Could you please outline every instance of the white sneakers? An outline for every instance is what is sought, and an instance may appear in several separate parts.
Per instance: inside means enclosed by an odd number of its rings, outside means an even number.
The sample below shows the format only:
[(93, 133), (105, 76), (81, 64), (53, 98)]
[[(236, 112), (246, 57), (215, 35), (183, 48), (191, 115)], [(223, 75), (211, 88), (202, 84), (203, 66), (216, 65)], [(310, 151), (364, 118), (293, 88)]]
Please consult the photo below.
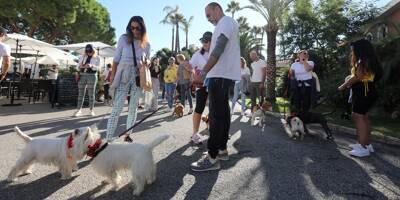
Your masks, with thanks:
[(77, 117), (81, 116), (82, 114), (82, 112), (80, 108), (77, 112), (75, 112), (74, 116)]
[[(80, 109), (74, 113), (75, 118), (76, 117), (78, 117), (82, 116), (82, 110)], [(95, 114), (93, 110), (91, 110), (90, 113), (91, 116), (95, 116)]]
[(364, 148), (361, 144), (357, 143), (355, 144), (348, 145), (354, 150), (352, 150), (348, 153), (353, 156), (359, 157), (363, 157), (368, 156), (372, 153), (374, 152), (374, 150), (372, 144), (366, 145), (366, 148)]

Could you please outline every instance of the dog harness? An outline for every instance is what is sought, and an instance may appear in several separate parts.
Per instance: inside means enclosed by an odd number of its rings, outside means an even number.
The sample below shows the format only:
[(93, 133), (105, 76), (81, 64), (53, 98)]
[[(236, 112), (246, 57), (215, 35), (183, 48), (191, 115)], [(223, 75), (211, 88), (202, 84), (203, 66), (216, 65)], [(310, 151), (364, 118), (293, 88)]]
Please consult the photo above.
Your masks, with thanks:
[(88, 145), (89, 151), (88, 149), (87, 155), (92, 158), (90, 159), (92, 160), (108, 146), (108, 142), (107, 142), (103, 145), (101, 147), (102, 141), (103, 140), (99, 139), (92, 145)]

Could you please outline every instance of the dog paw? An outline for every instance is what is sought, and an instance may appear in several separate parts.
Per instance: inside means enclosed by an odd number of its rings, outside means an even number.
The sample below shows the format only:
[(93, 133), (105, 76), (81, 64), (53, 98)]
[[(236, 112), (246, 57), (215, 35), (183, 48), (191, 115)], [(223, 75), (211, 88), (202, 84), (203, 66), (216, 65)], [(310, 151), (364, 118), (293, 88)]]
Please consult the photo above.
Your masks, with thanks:
[(114, 192), (118, 191), (119, 186), (118, 188), (118, 186), (113, 186), (110, 190)]
[(62, 176), (61, 179), (62, 180), (67, 180), (71, 178), (71, 175), (64, 175), (66, 176)]

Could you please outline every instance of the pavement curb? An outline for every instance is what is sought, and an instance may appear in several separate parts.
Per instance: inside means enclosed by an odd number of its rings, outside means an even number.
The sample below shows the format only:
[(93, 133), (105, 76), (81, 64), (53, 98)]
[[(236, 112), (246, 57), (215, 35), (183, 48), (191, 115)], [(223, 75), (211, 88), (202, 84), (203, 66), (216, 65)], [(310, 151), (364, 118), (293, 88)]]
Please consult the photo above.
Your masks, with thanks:
[[(378, 131), (373, 131), (372, 134), (372, 140), (375, 141), (382, 143), (391, 145), (398, 146), (400, 147), (400, 139), (398, 138), (393, 137), (385, 135)], [(332, 123), (328, 123), (329, 126), (333, 131), (338, 132), (342, 132), (351, 135), (356, 136), (356, 129), (339, 125)], [(271, 116), (278, 118), (282, 118), (283, 115), (279, 113), (267, 111), (266, 113)], [(311, 125), (311, 127), (317, 127), (317, 125)]]

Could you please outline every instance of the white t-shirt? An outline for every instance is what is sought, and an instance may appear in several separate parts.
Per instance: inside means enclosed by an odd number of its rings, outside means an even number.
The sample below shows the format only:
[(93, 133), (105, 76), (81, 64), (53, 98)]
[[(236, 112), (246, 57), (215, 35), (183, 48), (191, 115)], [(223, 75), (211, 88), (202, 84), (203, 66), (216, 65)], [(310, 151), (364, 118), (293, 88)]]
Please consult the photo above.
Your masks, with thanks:
[(224, 51), (215, 65), (207, 74), (207, 78), (224, 78), (234, 80), (241, 80), (240, 63), (240, 57), (239, 34), (239, 26), (237, 22), (232, 18), (227, 16), (223, 16), (219, 21), (215, 28), (212, 38), (211, 42), (210, 51), (211, 53), (213, 51), (216, 45), (217, 39), (222, 33), (229, 39), (225, 47)]
[(103, 75), (104, 79), (103, 85), (105, 85), (109, 84), (109, 81), (107, 80), (108, 76), (111, 76), (111, 70), (107, 69), (106, 68), (103, 72), (102, 77)]
[[(58, 77), (58, 69), (52, 69), (50, 70), (48, 72), (48, 77), (49, 75), (48, 79), (51, 80), (56, 80)], [(54, 72), (52, 71), (51, 70), (54, 70)]]
[(251, 77), (251, 82), (261, 82), (262, 80), (263, 70), (265, 70), (266, 66), (266, 64), (264, 60), (260, 59), (259, 60), (251, 63), (251, 66), (253, 70), (253, 73)]
[(2, 69), (3, 57), (6, 56), (11, 56), (11, 48), (9, 47), (10, 46), (2, 42), (0, 42), (0, 70)]
[[(295, 74), (295, 76), (296, 80), (300, 80), (302, 81), (312, 79), (312, 76), (311, 71), (306, 71), (304, 66), (303, 64), (299, 62), (296, 62), (291, 65), (291, 70), (294, 70)], [(313, 68), (314, 68), (314, 62), (312, 61), (307, 61), (309, 65)]]
[(243, 70), (241, 67), (241, 74), (242, 76), (246, 75), (250, 75), (251, 74), (249, 68), (247, 67), (246, 66)]
[(208, 60), (209, 54), (210, 53), (206, 52), (203, 55), (199, 52), (202, 50), (198, 50), (192, 57), (190, 61), (189, 62), (193, 68), (194, 69), (202, 70), (203, 69), (205, 64), (206, 64)]

